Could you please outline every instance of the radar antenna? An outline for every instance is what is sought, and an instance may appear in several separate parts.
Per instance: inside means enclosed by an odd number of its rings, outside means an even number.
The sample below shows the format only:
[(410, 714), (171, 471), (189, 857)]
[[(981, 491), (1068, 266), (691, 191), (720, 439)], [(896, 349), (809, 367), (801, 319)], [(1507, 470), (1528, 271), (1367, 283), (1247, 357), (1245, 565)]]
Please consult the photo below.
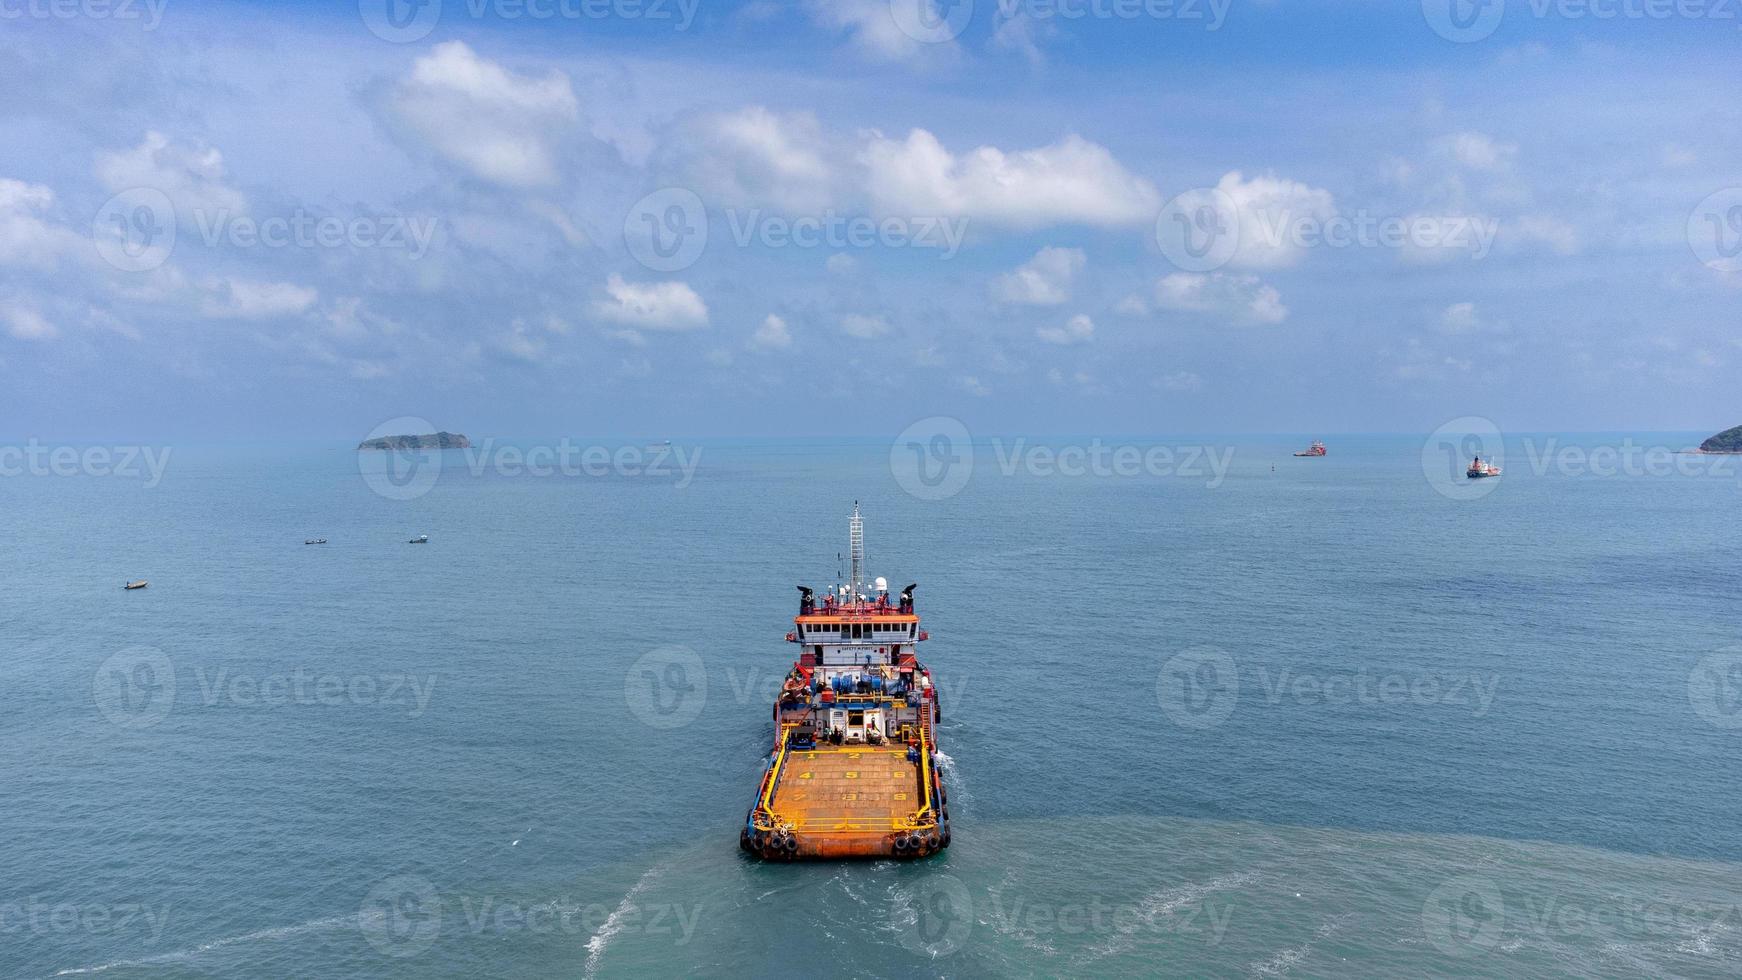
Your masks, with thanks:
[(852, 602), (865, 600), (864, 575), (864, 550), (863, 527), (857, 500), (855, 502), (850, 524), (850, 539), (849, 552), (851, 568), (851, 577), (849, 585)]

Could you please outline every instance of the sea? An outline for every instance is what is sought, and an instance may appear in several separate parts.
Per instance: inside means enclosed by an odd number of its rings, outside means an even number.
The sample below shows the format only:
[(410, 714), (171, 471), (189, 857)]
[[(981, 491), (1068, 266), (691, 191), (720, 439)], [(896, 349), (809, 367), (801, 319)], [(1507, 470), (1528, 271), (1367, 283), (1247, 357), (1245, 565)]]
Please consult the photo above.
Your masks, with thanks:
[[(41, 447), (0, 461), (0, 976), (137, 978), (818, 976), (1735, 977), (1742, 971), (1742, 459), (1677, 455), (1702, 433), (1337, 436), (1323, 458), (1294, 458), (1310, 435), (962, 439), (946, 419), (885, 439), (481, 440), (471, 450), (359, 454), (351, 444)], [(943, 717), (938, 731), (954, 832), (950, 849), (925, 862), (761, 864), (737, 846), (772, 741), (770, 702), (797, 649), (786, 642), (799, 587), (839, 583), (854, 503), (864, 515), (868, 573), (915, 592)], [(1465, 479), (1470, 446), (1504, 464), (1498, 479)]]

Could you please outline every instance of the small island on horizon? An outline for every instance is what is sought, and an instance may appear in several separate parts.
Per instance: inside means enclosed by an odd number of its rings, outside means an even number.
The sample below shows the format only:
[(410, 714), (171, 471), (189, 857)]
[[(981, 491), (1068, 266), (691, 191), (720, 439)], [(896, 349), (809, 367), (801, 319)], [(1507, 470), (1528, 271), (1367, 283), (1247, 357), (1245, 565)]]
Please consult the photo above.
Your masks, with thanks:
[(442, 431), (437, 433), (416, 435), (397, 435), (365, 440), (358, 445), (357, 450), (380, 450), (384, 451), (434, 449), (464, 449), (472, 447), (466, 435)]
[(1707, 453), (1742, 454), (1742, 424), (1719, 433), (1703, 441), (1699, 448), (1700, 452)]

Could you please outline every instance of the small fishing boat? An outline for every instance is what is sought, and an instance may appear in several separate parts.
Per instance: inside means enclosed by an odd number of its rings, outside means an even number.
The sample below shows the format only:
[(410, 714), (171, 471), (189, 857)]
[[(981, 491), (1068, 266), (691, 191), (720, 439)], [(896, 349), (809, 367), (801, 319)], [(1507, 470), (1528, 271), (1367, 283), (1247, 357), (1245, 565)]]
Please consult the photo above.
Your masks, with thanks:
[(1294, 457), (1322, 457), (1327, 455), (1327, 451), (1325, 445), (1322, 441), (1314, 441), (1307, 449), (1294, 452)]
[(429, 540), (427, 533), (410, 539), (408, 543), (415, 544), (427, 543)]
[(326, 538), (319, 538), (317, 539), (306, 539), (304, 543), (307, 545), (323, 545), (328, 543)]
[(124, 583), (123, 590), (135, 590), (142, 589), (148, 586), (149, 582), (145, 580), (138, 580)]
[(1467, 471), (1467, 478), (1475, 479), (1501, 476), (1502, 468), (1491, 463), (1483, 461), (1480, 457), (1475, 456)]

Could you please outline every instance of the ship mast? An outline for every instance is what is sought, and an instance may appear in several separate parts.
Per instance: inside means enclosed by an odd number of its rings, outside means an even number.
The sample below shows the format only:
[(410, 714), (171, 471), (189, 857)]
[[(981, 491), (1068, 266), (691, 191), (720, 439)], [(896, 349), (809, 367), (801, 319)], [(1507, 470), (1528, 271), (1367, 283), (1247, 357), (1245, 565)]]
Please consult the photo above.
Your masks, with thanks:
[(851, 576), (849, 584), (850, 594), (850, 601), (859, 602), (865, 600), (863, 575), (864, 563), (864, 546), (862, 521), (856, 500), (850, 523), (850, 535), (849, 550), (851, 570)]

